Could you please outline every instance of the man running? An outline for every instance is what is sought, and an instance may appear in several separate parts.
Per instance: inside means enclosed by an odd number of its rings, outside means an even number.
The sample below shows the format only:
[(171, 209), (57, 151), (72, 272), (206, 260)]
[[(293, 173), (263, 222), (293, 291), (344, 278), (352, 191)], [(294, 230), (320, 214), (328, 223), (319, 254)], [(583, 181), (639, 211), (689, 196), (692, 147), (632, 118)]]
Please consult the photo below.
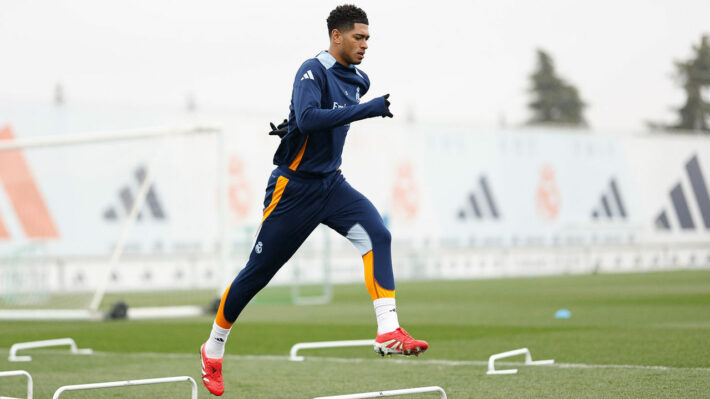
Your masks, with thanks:
[(351, 122), (373, 117), (394, 117), (389, 110), (388, 94), (360, 104), (360, 98), (368, 91), (370, 83), (368, 76), (356, 67), (364, 58), (369, 37), (367, 14), (354, 5), (342, 5), (334, 9), (326, 20), (331, 43), (329, 49), (304, 62), (295, 76), (288, 120), (270, 133), (282, 137), (274, 158), (275, 169), (271, 173), (265, 195), (263, 216), (248, 263), (223, 294), (210, 337), (201, 347), (203, 382), (211, 394), (223, 395), (222, 361), (225, 345), (230, 329), (245, 306), (271, 279), (319, 224), (323, 223), (349, 239), (363, 256), (366, 286), (373, 300), (378, 328), (374, 348), (380, 355), (391, 354), (416, 355), (428, 349), (427, 342), (413, 339), (399, 324), (395, 304), (395, 290), (390, 251), (391, 237), (378, 212), (368, 199), (348, 184), (339, 169), (344, 142)]

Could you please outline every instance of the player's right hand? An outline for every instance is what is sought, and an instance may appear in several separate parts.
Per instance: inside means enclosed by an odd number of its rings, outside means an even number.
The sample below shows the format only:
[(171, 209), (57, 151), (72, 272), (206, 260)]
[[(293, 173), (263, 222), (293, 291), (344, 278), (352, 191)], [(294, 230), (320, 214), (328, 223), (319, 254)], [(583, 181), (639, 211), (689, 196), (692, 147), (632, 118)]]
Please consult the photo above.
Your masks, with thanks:
[(281, 138), (288, 133), (288, 121), (289, 120), (285, 119), (282, 123), (277, 126), (276, 126), (271, 122), (270, 121), (270, 126), (272, 130), (269, 133), (269, 135), (276, 135)]
[(382, 117), (387, 117), (392, 118), (393, 116), (389, 109), (390, 103), (390, 102), (388, 99), (390, 95), (391, 94), (387, 94), (383, 96), (385, 104), (386, 112)]

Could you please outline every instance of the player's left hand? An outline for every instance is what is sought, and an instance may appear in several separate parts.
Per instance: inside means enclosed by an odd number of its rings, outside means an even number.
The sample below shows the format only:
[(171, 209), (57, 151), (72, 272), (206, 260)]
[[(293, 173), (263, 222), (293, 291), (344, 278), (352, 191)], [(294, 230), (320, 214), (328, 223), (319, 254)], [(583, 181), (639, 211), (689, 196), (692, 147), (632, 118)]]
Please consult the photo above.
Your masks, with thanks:
[(388, 99), (390, 95), (391, 94), (387, 94), (383, 96), (385, 102), (386, 112), (383, 116), (382, 114), (383, 119), (385, 117), (393, 118), (393, 114), (391, 112), (389, 108), (390, 106), (390, 102)]
[(288, 133), (288, 121), (289, 120), (285, 119), (282, 123), (277, 126), (276, 126), (271, 122), (270, 121), (270, 126), (272, 130), (269, 133), (269, 135), (276, 135), (281, 138)]

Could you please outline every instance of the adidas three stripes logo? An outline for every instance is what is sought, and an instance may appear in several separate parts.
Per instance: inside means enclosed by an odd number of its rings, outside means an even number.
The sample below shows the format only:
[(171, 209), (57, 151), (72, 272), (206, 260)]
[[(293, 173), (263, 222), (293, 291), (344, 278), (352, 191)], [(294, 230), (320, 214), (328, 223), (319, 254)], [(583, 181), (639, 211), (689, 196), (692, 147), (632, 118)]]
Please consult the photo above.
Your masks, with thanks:
[(311, 70), (308, 70), (302, 77), (300, 80), (303, 81), (301, 80), (307, 79), (314, 80), (314, 77)]
[(463, 220), (474, 218), (479, 220), (484, 219), (499, 219), (500, 215), (498, 207), (489, 185), (486, 176), (481, 176), (479, 180), (477, 189), (472, 190), (468, 195), (467, 201), (468, 203), (461, 208), (458, 213), (458, 219)]
[(612, 178), (606, 191), (602, 195), (598, 204), (592, 211), (591, 217), (595, 220), (606, 219), (610, 220), (619, 218), (622, 219), (627, 219), (627, 213), (626, 208), (615, 178)]
[[(134, 171), (134, 175), (137, 185), (133, 185), (129, 184), (124, 186), (119, 190), (118, 197), (120, 204), (118, 207), (110, 206), (104, 211), (103, 216), (104, 220), (111, 221), (115, 221), (119, 219), (120, 208), (122, 207), (125, 215), (129, 214), (134, 205), (139, 188), (143, 183), (146, 177), (146, 170), (144, 166), (140, 166)], [(145, 205), (147, 205), (150, 215), (157, 220), (163, 220), (167, 218), (161, 202), (158, 197), (153, 185), (151, 185), (145, 199)], [(142, 219), (142, 213), (138, 213), (138, 220)]]
[[(681, 182), (677, 182), (672, 188), (669, 193), (672, 209), (662, 209), (655, 220), (655, 227), (661, 230), (671, 230), (673, 224), (669, 215), (675, 214), (677, 223), (682, 230), (696, 230), (696, 222), (691, 211), (691, 206), (693, 202), (689, 201), (686, 196), (686, 189)], [(692, 192), (692, 197), (698, 209), (698, 213), (706, 230), (710, 228), (710, 198), (706, 183), (696, 154), (685, 164), (686, 173)]]

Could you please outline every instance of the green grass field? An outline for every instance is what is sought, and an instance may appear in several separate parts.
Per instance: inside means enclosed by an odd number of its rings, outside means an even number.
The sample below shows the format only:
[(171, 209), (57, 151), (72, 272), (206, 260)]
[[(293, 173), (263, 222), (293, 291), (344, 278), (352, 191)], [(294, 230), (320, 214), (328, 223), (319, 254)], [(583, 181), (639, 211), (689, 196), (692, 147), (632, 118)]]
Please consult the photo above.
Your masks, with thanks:
[[(431, 349), (419, 358), (381, 358), (367, 347), (303, 351), (307, 361), (299, 363), (287, 361), (289, 348), (296, 342), (326, 340), (375, 338), (375, 322), (371, 302), (363, 285), (336, 286), (334, 300), (330, 305), (298, 307), (262, 299), (249, 306), (230, 335), (225, 363), (226, 398), (301, 398), (432, 385), (443, 386), (450, 398), (710, 398), (710, 271), (464, 281), (399, 283), (397, 293), (400, 322), (413, 336), (430, 341)], [(5, 352), (16, 342), (73, 336), (81, 347), (90, 347), (99, 353), (89, 356), (68, 355), (59, 350), (26, 351), (35, 358), (31, 363), (9, 363), (5, 355), (0, 356), (0, 370), (26, 369), (35, 379), (35, 398), (48, 398), (62, 385), (182, 375), (191, 375), (199, 384), (200, 372), (198, 349), (211, 329), (211, 318), (206, 318), (153, 321), (61, 322), (0, 322), (0, 348)], [(148, 386), (65, 393), (61, 398), (189, 398), (187, 384)], [(534, 359), (555, 359), (556, 366), (519, 367), (518, 375), (486, 376), (486, 362), (491, 354), (528, 346)], [(17, 377), (0, 379), (0, 395), (23, 397), (24, 379)], [(571, 319), (554, 319), (554, 312), (564, 307), (572, 312)], [(261, 296), (279, 296), (277, 287)], [(200, 398), (211, 397), (200, 385)], [(437, 394), (422, 394), (414, 397), (437, 398)], [(509, 360), (522, 362), (522, 357)]]

